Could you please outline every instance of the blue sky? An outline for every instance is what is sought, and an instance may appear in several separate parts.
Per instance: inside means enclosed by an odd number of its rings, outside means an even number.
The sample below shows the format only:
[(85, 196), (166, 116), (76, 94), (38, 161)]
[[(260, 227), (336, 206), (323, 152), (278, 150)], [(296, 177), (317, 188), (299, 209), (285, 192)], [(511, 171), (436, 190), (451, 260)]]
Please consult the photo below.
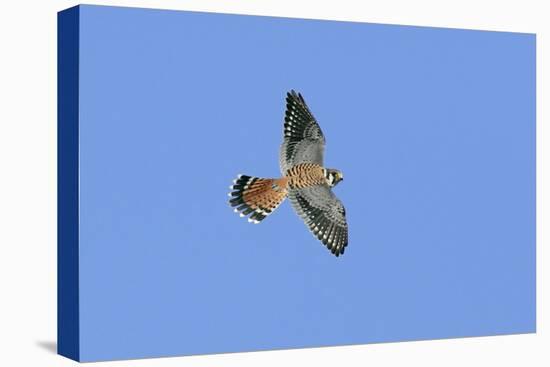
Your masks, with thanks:
[[(535, 329), (535, 35), (522, 34), (121, 8), (84, 6), (81, 10), (80, 139), (80, 273), (81, 357), (86, 360), (225, 352), (531, 332)], [(326, 135), (326, 166), (341, 169), (346, 179), (334, 190), (346, 207), (351, 241), (343, 257), (335, 258), (312, 236), (287, 201), (260, 225), (251, 225), (234, 213), (227, 204), (228, 187), (237, 173), (269, 177), (279, 176), (278, 151), (281, 142), (285, 93), (292, 88), (302, 93)]]

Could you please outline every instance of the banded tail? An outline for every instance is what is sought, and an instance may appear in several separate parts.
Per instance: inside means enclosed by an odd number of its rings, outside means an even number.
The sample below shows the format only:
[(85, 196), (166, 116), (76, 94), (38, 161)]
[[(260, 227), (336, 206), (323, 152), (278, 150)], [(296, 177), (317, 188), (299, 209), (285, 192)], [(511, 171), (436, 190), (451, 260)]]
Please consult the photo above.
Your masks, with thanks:
[(235, 207), (234, 211), (242, 217), (249, 215), (248, 221), (257, 224), (274, 211), (280, 205), (287, 195), (287, 191), (286, 187), (287, 183), (287, 179), (272, 179), (255, 177), (244, 175), (240, 175), (234, 181), (234, 185), (230, 186), (232, 192), (228, 194), (231, 198), (228, 203), (233, 207)]

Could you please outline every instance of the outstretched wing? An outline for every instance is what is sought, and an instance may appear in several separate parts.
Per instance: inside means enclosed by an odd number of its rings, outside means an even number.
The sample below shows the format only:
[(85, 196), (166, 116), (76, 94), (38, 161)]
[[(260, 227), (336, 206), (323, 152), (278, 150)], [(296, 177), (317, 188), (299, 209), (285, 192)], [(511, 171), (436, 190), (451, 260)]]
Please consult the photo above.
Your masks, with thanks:
[(293, 90), (287, 93), (286, 101), (287, 103), (286, 108), (284, 128), (284, 140), (281, 146), (280, 153), (280, 168), (283, 175), (285, 175), (288, 169), (300, 163), (315, 163), (323, 166), (323, 156), (325, 141), (323, 134), (318, 124), (307, 106), (305, 101), (301, 95)]
[(328, 185), (317, 185), (304, 188), (289, 190), (289, 198), (293, 207), (312, 232), (334, 255), (338, 256), (344, 253), (344, 250), (348, 243), (348, 227), (345, 216), (345, 209), (343, 205), (340, 201), (334, 194)]

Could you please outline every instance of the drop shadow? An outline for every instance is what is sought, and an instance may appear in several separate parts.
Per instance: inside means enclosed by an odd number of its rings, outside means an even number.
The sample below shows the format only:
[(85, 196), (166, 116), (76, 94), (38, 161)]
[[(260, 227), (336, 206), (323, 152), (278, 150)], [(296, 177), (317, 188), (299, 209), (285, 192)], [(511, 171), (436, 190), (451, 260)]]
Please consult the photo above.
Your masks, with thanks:
[(36, 345), (51, 353), (56, 354), (57, 354), (57, 343), (54, 341), (36, 341)]

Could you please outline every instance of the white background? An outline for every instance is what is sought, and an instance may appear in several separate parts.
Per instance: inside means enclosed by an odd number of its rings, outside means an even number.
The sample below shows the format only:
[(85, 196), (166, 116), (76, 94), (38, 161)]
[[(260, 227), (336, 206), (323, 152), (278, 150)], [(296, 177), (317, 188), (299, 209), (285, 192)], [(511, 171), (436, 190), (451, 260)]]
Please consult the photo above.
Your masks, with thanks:
[[(68, 366), (76, 363), (54, 354), (56, 335), (56, 11), (78, 4), (73, 1), (46, 0), (42, 1), (3, 1), (0, 6), (0, 358), (0, 366)], [(511, 31), (537, 33), (537, 139), (538, 235), (537, 258), (538, 334), (339, 347), (139, 360), (119, 362), (101, 362), (101, 366), (277, 366), (281, 365), (356, 366), (442, 366), (541, 366), (550, 364), (550, 346), (549, 319), (543, 309), (548, 306), (548, 252), (543, 247), (548, 244), (548, 190), (543, 189), (549, 185), (548, 166), (548, 120), (543, 101), (547, 102), (549, 81), (544, 65), (549, 65), (550, 31), (545, 1), (470, 1), (389, 0), (385, 1), (288, 1), (284, 0), (244, 1), (97, 1), (96, 4), (133, 6), (294, 17)]]

